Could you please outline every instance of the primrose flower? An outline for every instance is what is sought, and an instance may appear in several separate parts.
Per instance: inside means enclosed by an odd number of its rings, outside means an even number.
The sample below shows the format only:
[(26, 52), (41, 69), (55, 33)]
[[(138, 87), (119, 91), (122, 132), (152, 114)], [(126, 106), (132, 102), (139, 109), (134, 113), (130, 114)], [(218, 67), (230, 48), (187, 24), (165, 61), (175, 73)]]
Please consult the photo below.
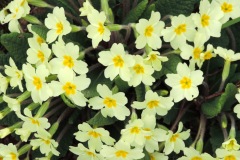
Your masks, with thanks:
[(196, 34), (195, 25), (191, 17), (186, 17), (183, 15), (178, 15), (180, 16), (176, 16), (172, 17), (171, 22), (172, 26), (170, 27), (168, 27), (162, 31), (163, 37), (165, 42), (170, 42), (171, 46), (175, 49), (177, 49), (181, 46), (186, 44), (186, 40), (191, 41), (193, 41), (195, 34)]
[(68, 22), (64, 13), (64, 8), (55, 7), (53, 10), (53, 13), (50, 13), (48, 14), (46, 19), (45, 20), (45, 26), (49, 29), (50, 29), (47, 33), (47, 37), (46, 41), (49, 43), (51, 43), (57, 39), (58, 36), (61, 39), (63, 35), (65, 35), (71, 32), (71, 27), (69, 22)]
[(9, 62), (10, 66), (6, 65), (4, 65), (5, 69), (5, 71), (6, 75), (10, 77), (10, 87), (11, 85), (14, 89), (17, 85), (22, 93), (23, 91), (22, 82), (21, 82), (23, 78), (23, 72), (18, 69), (15, 63), (11, 57), (9, 60)]
[(240, 152), (239, 150), (237, 151), (233, 150), (229, 151), (225, 149), (222, 149), (218, 148), (215, 152), (218, 159), (221, 160), (238, 160), (240, 156)]
[(237, 142), (235, 138), (231, 138), (226, 141), (222, 143), (222, 147), (227, 150), (231, 151), (232, 150), (236, 150), (236, 151), (240, 149), (240, 146)]
[(23, 69), (24, 77), (26, 82), (26, 86), (27, 90), (31, 92), (31, 96), (34, 102), (37, 103), (41, 103), (46, 100), (50, 97), (52, 96), (52, 91), (47, 83), (45, 78), (49, 75), (49, 72), (45, 65), (42, 65), (38, 66), (36, 70), (28, 63), (23, 65)]
[(178, 129), (176, 133), (174, 133), (170, 130), (168, 131), (167, 138), (165, 142), (165, 147), (163, 151), (166, 154), (164, 155), (169, 155), (170, 153), (174, 151), (174, 152), (178, 154), (179, 152), (185, 148), (185, 145), (183, 141), (184, 140), (188, 139), (190, 135), (190, 130), (184, 131), (182, 133), (183, 125), (181, 121), (178, 126)]
[(162, 62), (164, 62), (168, 61), (168, 58), (164, 56), (160, 56), (160, 53), (156, 51), (151, 51), (144, 60), (145, 64), (150, 65), (152, 66), (154, 70), (159, 71), (162, 69)]
[(56, 42), (52, 47), (53, 53), (55, 54), (56, 58), (53, 58), (49, 63), (51, 67), (50, 66), (51, 73), (56, 74), (58, 74), (61, 69), (68, 68), (74, 70), (76, 73), (81, 74), (85, 74), (88, 72), (87, 63), (80, 60), (78, 60), (79, 54), (79, 48), (78, 46), (71, 43), (64, 44), (60, 42)]
[(165, 25), (164, 22), (160, 21), (161, 16), (159, 12), (156, 12), (152, 11), (151, 16), (149, 20), (144, 19), (140, 19), (139, 21), (140, 22), (136, 24), (136, 29), (139, 34), (139, 35), (136, 40), (136, 47), (137, 49), (141, 49), (145, 47), (147, 45), (153, 49), (156, 49), (154, 50), (161, 48), (162, 44), (162, 42), (160, 38), (161, 34), (162, 31)]
[(185, 156), (182, 157), (177, 159), (178, 160), (191, 160), (189, 159), (194, 160), (215, 160), (215, 158), (214, 158), (207, 153), (202, 153), (204, 154), (199, 153), (199, 151), (195, 150), (195, 149), (191, 147), (189, 148), (184, 148), (184, 149), (183, 151)]
[(152, 84), (155, 80), (152, 76), (154, 70), (151, 65), (148, 65), (144, 63), (144, 60), (142, 56), (138, 55), (136, 55), (135, 57), (134, 55), (135, 62), (134, 66), (130, 68), (131, 70), (132, 77), (128, 83), (130, 87), (131, 86), (135, 87), (137, 86), (142, 82), (146, 85), (152, 85)]
[(240, 60), (240, 53), (234, 53), (234, 51), (230, 49), (228, 50), (224, 48), (220, 47), (216, 47), (218, 48), (214, 50), (215, 53), (227, 61), (233, 62), (234, 61)]
[(104, 74), (106, 78), (110, 78), (112, 81), (118, 74), (123, 81), (129, 81), (131, 77), (130, 69), (128, 69), (134, 65), (134, 60), (131, 55), (128, 55), (124, 50), (124, 48), (122, 44), (118, 44), (114, 43), (111, 48), (110, 51), (101, 51), (99, 54), (99, 56), (98, 61), (105, 66), (107, 66), (107, 67), (104, 72)]
[(24, 12), (25, 12), (23, 7), (20, 5), (20, 1), (18, 0), (19, 1), (14, 0), (16, 1), (11, 1), (8, 6), (8, 10), (11, 12), (9, 13), (5, 16), (4, 23), (9, 23), (8, 26), (8, 27), (11, 33), (12, 32), (16, 32), (20, 33), (20, 25), (18, 21), (18, 19), (19, 19), (24, 16)]
[(136, 147), (143, 146), (144, 146), (146, 141), (146, 136), (151, 136), (152, 134), (149, 130), (145, 130), (144, 127), (144, 123), (142, 119), (135, 119), (133, 122), (129, 121), (129, 124), (126, 125), (125, 129), (122, 129), (121, 132), (121, 136), (122, 134), (121, 140), (122, 140), (128, 143), (132, 146), (138, 146)]
[(144, 130), (149, 131), (152, 133), (148, 136), (145, 136), (145, 138), (146, 140), (144, 145), (146, 150), (150, 153), (152, 153), (159, 150), (159, 142), (162, 142), (166, 140), (167, 136), (167, 131), (164, 130), (159, 128), (155, 128), (156, 126), (156, 120), (155, 115), (146, 115), (141, 117), (144, 123)]
[(130, 111), (129, 110), (125, 105), (126, 105), (128, 101), (123, 92), (119, 92), (115, 94), (113, 94), (111, 90), (105, 85), (98, 84), (97, 87), (97, 92), (99, 93), (100, 97), (99, 96), (89, 99), (89, 106), (92, 106), (92, 109), (101, 109), (101, 112), (104, 117), (108, 117), (106, 116), (113, 117), (113, 116), (115, 117), (119, 120), (125, 120), (126, 116), (128, 116), (130, 115)]
[(90, 14), (91, 14), (94, 9), (90, 2), (88, 1), (90, 0), (86, 0), (83, 4), (83, 8), (82, 6), (79, 10), (81, 14), (79, 15), (82, 16), (86, 16)]
[(24, 114), (27, 116), (24, 116), (20, 114), (18, 114), (18, 117), (24, 121), (23, 126), (22, 124), (22, 128), (24, 128), (32, 132), (39, 132), (39, 130), (49, 129), (48, 128), (50, 127), (50, 123), (49, 123), (47, 118), (43, 117), (33, 117), (31, 111), (27, 108), (25, 108), (24, 110)]
[(105, 145), (103, 146), (101, 151), (100, 152), (101, 155), (107, 159), (105, 160), (136, 160), (140, 159), (144, 157), (143, 150), (139, 148), (136, 148), (132, 149), (129, 144), (129, 143), (121, 141), (118, 141), (114, 146), (114, 147), (107, 146)]
[(212, 1), (213, 5), (213, 6), (218, 7), (220, 8), (224, 15), (224, 16), (219, 20), (223, 23), (227, 22), (230, 18), (234, 19), (240, 17), (240, 11), (239, 13), (240, 8), (240, 4), (238, 0), (214, 0), (216, 1)]
[(0, 159), (5, 160), (19, 160), (18, 156), (19, 156), (16, 146), (11, 143), (10, 143), (7, 145), (0, 144)]
[(84, 122), (84, 123), (78, 125), (78, 127), (79, 131), (73, 134), (75, 135), (77, 140), (81, 142), (85, 142), (88, 141), (88, 144), (89, 148), (94, 149), (97, 151), (100, 151), (103, 144), (104, 143), (108, 145), (113, 145), (115, 141), (114, 139), (110, 137), (109, 132), (103, 128), (92, 128), (89, 124)]
[(110, 39), (111, 32), (110, 31), (104, 24), (106, 20), (106, 16), (104, 12), (103, 11), (99, 13), (97, 10), (92, 10), (91, 14), (88, 14), (87, 17), (90, 23), (91, 24), (87, 26), (86, 30), (88, 33), (87, 37), (91, 39), (92, 39), (92, 44), (93, 48), (96, 48), (98, 46), (99, 42), (103, 40), (103, 41), (108, 42)]
[[(67, 68), (65, 68), (59, 71), (58, 77), (59, 81), (53, 81), (50, 83), (50, 87), (52, 88), (54, 97), (59, 96), (59, 95), (64, 93), (73, 103), (79, 106), (85, 106), (86, 104), (87, 99), (86, 99), (81, 91), (87, 88), (90, 84), (90, 79), (86, 77), (86, 74), (80, 75), (81, 76), (76, 76), (72, 69)], [(80, 82), (82, 83), (79, 83)]]
[(154, 153), (150, 153), (149, 156), (150, 156), (150, 160), (168, 160), (168, 156), (165, 156), (163, 153), (155, 152)]
[(20, 111), (21, 107), (20, 109), (21, 105), (20, 107), (20, 102), (16, 99), (8, 97), (7, 95), (3, 95), (3, 99), (5, 103), (6, 102), (7, 103), (9, 108), (13, 111), (17, 112), (21, 112)]
[(104, 160), (103, 156), (95, 152), (95, 150), (91, 148), (89, 149), (85, 147), (80, 143), (79, 143), (77, 147), (70, 146), (70, 149), (69, 150), (73, 153), (77, 155), (78, 155), (78, 156), (77, 160), (84, 160), (82, 159), (87, 160)]
[(164, 82), (172, 88), (170, 92), (170, 97), (173, 97), (174, 101), (174, 102), (178, 102), (185, 98), (189, 101), (193, 100), (195, 98), (199, 95), (199, 91), (197, 87), (198, 85), (202, 84), (204, 78), (203, 77), (203, 72), (200, 70), (191, 71), (189, 67), (188, 67), (186, 63), (179, 63), (177, 66), (177, 74), (166, 74), (167, 78)]
[(57, 156), (60, 154), (56, 149), (58, 145), (58, 141), (57, 143), (54, 139), (51, 139), (51, 134), (44, 130), (39, 130), (39, 132), (34, 134), (34, 135), (36, 138), (37, 139), (32, 139), (30, 142), (33, 148), (31, 149), (34, 150), (39, 147), (40, 147), (40, 152), (46, 156), (50, 153), (51, 153)]
[(32, 36), (34, 37), (28, 38), (28, 41), (35, 41), (40, 45), (43, 43), (45, 43), (45, 40), (43, 38), (33, 31), (31, 27), (32, 27), (32, 24), (28, 24), (27, 27), (29, 31), (30, 32), (34, 35)]
[(220, 21), (220, 20), (223, 16), (223, 14), (219, 7), (215, 7), (207, 0), (202, 0), (200, 3), (199, 13), (194, 13), (192, 16), (193, 20), (198, 28), (198, 31), (203, 33), (204, 34), (208, 37), (212, 36), (215, 37), (220, 37), (221, 33), (221, 28), (222, 24)]
[(28, 38), (28, 42), (30, 47), (27, 51), (27, 56), (28, 54), (27, 61), (31, 64), (36, 64), (38, 67), (40, 64), (44, 64), (48, 63), (48, 60), (51, 54), (51, 51), (46, 43), (41, 43), (39, 46), (39, 43), (34, 39), (30, 38), (29, 40)]
[(146, 92), (145, 96), (145, 100), (143, 102), (139, 102), (135, 101), (133, 102), (132, 107), (138, 109), (144, 109), (142, 113), (142, 114), (147, 115), (145, 114), (153, 115), (157, 114), (161, 116), (163, 116), (167, 114), (167, 113), (171, 108), (174, 104), (172, 101), (173, 101), (173, 98), (171, 97), (166, 97), (158, 96), (158, 94), (157, 93), (152, 91), (153, 90), (150, 90)]

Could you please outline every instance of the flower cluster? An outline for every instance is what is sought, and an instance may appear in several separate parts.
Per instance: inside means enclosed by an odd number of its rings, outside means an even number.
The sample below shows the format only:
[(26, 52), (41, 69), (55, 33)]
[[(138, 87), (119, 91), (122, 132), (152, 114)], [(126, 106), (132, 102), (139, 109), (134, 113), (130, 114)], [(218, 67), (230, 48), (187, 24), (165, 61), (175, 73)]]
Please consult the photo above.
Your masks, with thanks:
[[(113, 11), (108, 0), (101, 0), (101, 12), (88, 0), (84, 2), (79, 2), (81, 7), (74, 6), (75, 2), (69, 0), (74, 9), (53, 6), (43, 1), (33, 0), (12, 0), (0, 13), (0, 24), (8, 24), (9, 32), (15, 32), (19, 35), (24, 35), (28, 46), (25, 53), (25, 62), (19, 62), (14, 56), (10, 58), (8, 63), (1, 67), (0, 78), (0, 103), (7, 106), (0, 107), (0, 120), (12, 116), (16, 118), (16, 122), (0, 130), (0, 139), (5, 138), (11, 134), (15, 135), (20, 142), (16, 144), (0, 144), (0, 159), (7, 160), (15, 160), (24, 158), (33, 159), (50, 159), (54, 156), (63, 157), (65, 153), (60, 150), (64, 150), (79, 160), (137, 160), (141, 159), (162, 160), (174, 159), (183, 160), (212, 160), (216, 159), (229, 160), (237, 160), (240, 156), (240, 146), (236, 139), (236, 116), (228, 112), (234, 111), (240, 119), (240, 106), (233, 97), (240, 103), (240, 94), (234, 82), (239, 76), (235, 79), (231, 77), (230, 69), (238, 70), (237, 65), (231, 65), (240, 59), (240, 54), (231, 49), (215, 45), (211, 39), (221, 37), (222, 30), (229, 21), (240, 17), (240, 0), (216, 0), (211, 2), (207, 0), (200, 0), (198, 11), (188, 15), (166, 16), (162, 17), (161, 12), (151, 10), (151, 4), (147, 10), (150, 15), (125, 25), (115, 23)], [(214, 148), (212, 152), (204, 149), (204, 140), (205, 132), (210, 130), (210, 136), (214, 135), (214, 129), (207, 130), (207, 118), (218, 116), (223, 134), (223, 144)], [(34, 10), (34, 6), (44, 8), (52, 9), (41, 22), (38, 18), (30, 15)], [(211, 79), (211, 67), (215, 69), (224, 69), (218, 77), (221, 81), (214, 83), (215, 79)], [(188, 121), (199, 122), (199, 130), (192, 129), (195, 124)], [(69, 143), (60, 140), (70, 136)], [(78, 16), (73, 15), (71, 10), (77, 10)], [(37, 148), (40, 152), (42, 157), (34, 153)], [(64, 148), (61, 143), (66, 143), (69, 148)], [(218, 66), (210, 66), (214, 60)], [(228, 119), (231, 123), (230, 128), (227, 124)], [(227, 84), (224, 92), (225, 82), (232, 82)], [(214, 139), (210, 139), (208, 143), (213, 143)], [(118, 14), (125, 14), (123, 9)], [(185, 119), (184, 114), (191, 115)], [(145, 0), (138, 4), (143, 5)], [(142, 7), (137, 6), (136, 10)], [(77, 33), (81, 33), (79, 38)]]

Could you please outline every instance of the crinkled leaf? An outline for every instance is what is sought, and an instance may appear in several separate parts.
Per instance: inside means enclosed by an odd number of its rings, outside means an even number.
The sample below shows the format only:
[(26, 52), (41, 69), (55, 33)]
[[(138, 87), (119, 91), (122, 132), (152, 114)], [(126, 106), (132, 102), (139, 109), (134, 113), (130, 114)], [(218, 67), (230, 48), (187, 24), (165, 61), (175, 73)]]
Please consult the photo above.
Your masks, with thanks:
[(235, 94), (236, 94), (238, 89), (237, 88), (234, 84), (230, 83), (228, 84), (227, 84), (226, 88), (223, 94), (220, 96), (210, 101), (206, 102), (202, 104), (202, 111), (207, 117), (211, 118), (217, 116), (223, 109), (224, 107), (224, 110), (229, 110), (232, 104), (234, 103), (235, 99)]
[(150, 4), (144, 12), (142, 18), (149, 19), (151, 16), (152, 11), (155, 11), (155, 4), (151, 4), (151, 6)]
[(27, 39), (32, 35), (28, 33), (20, 33), (22, 34), (16, 33), (8, 33), (10, 34), (5, 34), (1, 35), (1, 44), (5, 47), (9, 54), (13, 59), (19, 67), (20, 66), (26, 62), (27, 55), (26, 52), (29, 47)]
[(181, 58), (177, 55), (169, 55), (168, 58), (169, 60), (167, 62), (163, 62), (162, 64), (162, 68), (161, 71), (154, 72), (153, 77), (156, 79), (158, 79), (164, 75), (170, 73), (176, 73), (176, 68), (179, 62), (181, 62)]
[(115, 78), (115, 83), (118, 88), (120, 92), (124, 92), (128, 90), (130, 88), (127, 82), (123, 81), (120, 77), (116, 77), (118, 78)]
[(144, 84), (142, 83), (136, 87), (135, 88), (136, 97), (137, 101), (141, 102), (144, 101), (145, 97), (146, 89)]
[(90, 98), (96, 96), (98, 96), (98, 92), (96, 90), (98, 84), (105, 84), (109, 87), (111, 86), (113, 82), (108, 79), (106, 79), (104, 75), (104, 71), (101, 66), (99, 69), (99, 67), (95, 69), (94, 70), (87, 73), (87, 77), (91, 79), (91, 82), (89, 87), (83, 91), (82, 92), (85, 96), (86, 98)]
[(195, 3), (199, 2), (201, 0), (159, 0), (155, 2), (156, 8), (156, 10), (160, 12), (162, 16), (169, 15), (171, 15), (176, 16), (180, 14), (189, 15), (193, 12)]
[(126, 18), (124, 19), (123, 24), (126, 24), (135, 22), (140, 18), (147, 6), (148, 2), (148, 0), (144, 0), (141, 2), (127, 14)]
[(31, 27), (33, 31), (39, 35), (41, 37), (46, 40), (47, 36), (48, 29), (44, 26), (42, 25), (32, 25), (32, 27)]
[(229, 45), (230, 39), (229, 41), (229, 36), (227, 34), (226, 30), (222, 30), (221, 32), (221, 36), (217, 38), (215, 37), (211, 37), (208, 43), (213, 45), (215, 48), (220, 46), (221, 47), (227, 48)]
[(102, 126), (110, 125), (116, 122), (117, 120), (116, 118), (106, 117), (107, 118), (103, 117), (103, 116), (100, 111), (94, 116), (94, 117), (87, 121), (87, 123), (93, 126), (101, 127)]

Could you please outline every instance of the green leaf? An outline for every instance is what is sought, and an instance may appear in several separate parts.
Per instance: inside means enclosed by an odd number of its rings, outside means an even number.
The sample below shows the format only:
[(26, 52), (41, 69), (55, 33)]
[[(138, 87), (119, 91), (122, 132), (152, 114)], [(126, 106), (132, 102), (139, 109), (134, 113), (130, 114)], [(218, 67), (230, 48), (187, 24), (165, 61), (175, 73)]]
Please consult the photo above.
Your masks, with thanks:
[(169, 73), (176, 73), (176, 68), (179, 62), (181, 62), (181, 58), (177, 55), (172, 54), (168, 56), (168, 59), (170, 59), (166, 62), (162, 63), (162, 70), (160, 71), (154, 72), (153, 77), (156, 79), (158, 79), (164, 75), (168, 74)]
[(100, 111), (94, 116), (94, 117), (87, 121), (87, 123), (93, 126), (101, 127), (102, 126), (110, 125), (116, 122), (117, 120), (116, 118), (106, 117), (107, 118), (103, 117), (103, 116)]
[(210, 141), (212, 148), (212, 150), (214, 153), (216, 149), (220, 147), (221, 147), (223, 140), (224, 142), (224, 138), (222, 132), (222, 131), (219, 124), (215, 124), (211, 126), (210, 129), (210, 136), (211, 136)]
[(151, 160), (152, 159), (147, 151), (146, 152), (145, 148), (143, 152), (145, 156), (139, 160)]
[(119, 92), (125, 92), (130, 88), (127, 82), (123, 81), (119, 76), (114, 79), (115, 83), (117, 86), (119, 90)]
[(189, 15), (193, 12), (195, 3), (199, 2), (201, 0), (159, 0), (155, 2), (156, 8), (156, 10), (160, 12), (162, 17), (166, 15), (171, 15), (176, 16), (180, 14)]
[(222, 95), (210, 101), (206, 102), (202, 104), (202, 108), (201, 108), (203, 113), (209, 118), (215, 117), (216, 116), (224, 109), (225, 111), (230, 109), (232, 104), (235, 102), (235, 95), (238, 91), (237, 87), (234, 84), (230, 83), (228, 84), (227, 85), (225, 91)]
[(14, 61), (15, 61), (18, 66), (21, 66), (24, 62), (25, 64), (27, 56), (26, 52), (29, 47), (27, 39), (32, 35), (28, 33), (20, 33), (22, 34), (16, 33), (8, 33), (10, 34), (5, 34), (1, 35), (1, 43), (6, 49), (9, 53), (10, 57), (12, 57)]
[(142, 82), (141, 84), (136, 87), (135, 86), (136, 97), (137, 101), (141, 102), (144, 101), (145, 97), (146, 89), (144, 84)]
[(55, 4), (57, 5), (55, 6), (64, 7), (64, 9), (70, 12), (75, 14), (77, 17), (78, 13), (74, 10), (73, 5), (72, 7), (68, 0), (52, 0), (49, 2), (53, 2)]
[(152, 11), (155, 11), (155, 7), (156, 9), (155, 4), (151, 4), (151, 6), (150, 4), (144, 12), (142, 18), (149, 19), (151, 16)]
[(124, 21), (123, 20), (123, 24), (133, 23), (137, 21), (141, 16), (146, 8), (148, 3), (148, 0), (144, 0), (141, 2), (134, 8), (128, 13)]
[(33, 31), (39, 35), (39, 36), (45, 40), (46, 40), (47, 36), (48, 29), (44, 26), (42, 25), (32, 25), (32, 27), (31, 27)]
[(90, 98), (96, 96), (98, 96), (98, 92), (96, 90), (98, 84), (105, 84), (109, 87), (111, 86), (113, 82), (108, 79), (105, 78), (104, 74), (104, 70), (102, 70), (102, 67), (98, 68), (94, 69), (94, 70), (87, 73), (87, 78), (88, 76), (91, 80), (91, 83), (89, 87), (83, 91), (82, 92), (85, 96), (86, 98)]

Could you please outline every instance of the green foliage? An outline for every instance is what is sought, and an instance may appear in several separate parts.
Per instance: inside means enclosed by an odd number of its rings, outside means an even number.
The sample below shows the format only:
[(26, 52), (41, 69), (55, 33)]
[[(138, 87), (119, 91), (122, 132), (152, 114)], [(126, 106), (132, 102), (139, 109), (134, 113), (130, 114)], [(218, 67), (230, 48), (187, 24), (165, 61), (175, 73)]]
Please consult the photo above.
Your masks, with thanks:
[(230, 83), (228, 83), (226, 87), (225, 91), (221, 96), (217, 97), (214, 99), (210, 101), (206, 102), (202, 104), (202, 111), (207, 117), (211, 118), (217, 116), (222, 110), (224, 107), (224, 110), (229, 110), (231, 106), (234, 102), (235, 98), (235, 94), (236, 94), (238, 90), (236, 86), (234, 84)]
[(91, 83), (89, 87), (83, 91), (82, 91), (86, 98), (95, 97), (93, 96), (98, 96), (98, 92), (96, 90), (98, 84), (106, 84), (107, 86), (111, 86), (113, 82), (108, 79), (105, 78), (104, 74), (104, 70), (100, 69), (102, 67), (95, 69), (87, 73), (87, 77), (91, 79)]
[(123, 24), (126, 24), (135, 22), (140, 18), (147, 6), (148, 2), (148, 0), (144, 0), (141, 2), (127, 14), (126, 18), (124, 19)]
[(158, 79), (164, 75), (165, 75), (169, 73), (176, 73), (176, 68), (178, 63), (181, 62), (181, 58), (177, 55), (174, 55), (172, 54), (168, 56), (168, 60), (169, 59), (167, 62), (163, 62), (162, 64), (162, 68), (161, 71), (158, 71), (153, 74), (154, 78)]
[(195, 4), (201, 0), (180, 0), (182, 1), (176, 0), (159, 0), (155, 2), (156, 7), (156, 11), (158, 11), (160, 12), (162, 17), (166, 15), (171, 15), (176, 16), (180, 14), (189, 15), (193, 12)]
[(144, 101), (145, 97), (146, 89), (144, 84), (142, 82), (141, 84), (136, 87), (135, 86), (136, 100), (140, 102)]
[(109, 125), (110, 125), (116, 122), (117, 120), (116, 118), (106, 117), (107, 118), (103, 117), (103, 116), (100, 111), (94, 116), (94, 117), (87, 121), (87, 123), (93, 126), (98, 127)]
[(36, 33), (42, 38), (45, 40), (46, 40), (47, 36), (48, 29), (44, 26), (42, 25), (32, 25), (31, 29)]
[(5, 47), (8, 52), (9, 56), (13, 58), (13, 59), (17, 64), (19, 66), (26, 62), (26, 58), (27, 56), (26, 52), (29, 47), (27, 40), (27, 38), (31, 37), (31, 34), (27, 33), (21, 33), (23, 34), (15, 33), (8, 33), (10, 34), (5, 34), (1, 35), (1, 44)]

